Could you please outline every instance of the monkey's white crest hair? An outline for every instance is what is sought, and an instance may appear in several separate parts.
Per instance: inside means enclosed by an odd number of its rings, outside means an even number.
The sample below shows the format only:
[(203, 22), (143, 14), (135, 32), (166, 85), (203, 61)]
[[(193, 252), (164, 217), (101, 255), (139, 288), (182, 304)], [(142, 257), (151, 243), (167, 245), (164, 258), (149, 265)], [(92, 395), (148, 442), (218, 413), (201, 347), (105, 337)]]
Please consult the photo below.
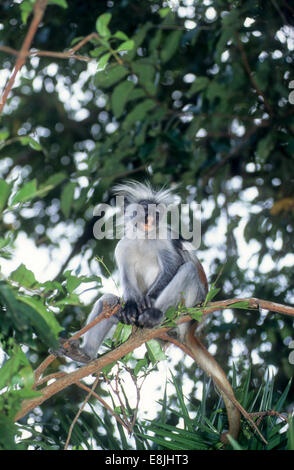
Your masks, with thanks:
[(158, 190), (152, 187), (150, 183), (147, 181), (144, 183), (138, 182), (134, 180), (128, 180), (124, 182), (126, 183), (115, 185), (113, 188), (113, 193), (116, 195), (121, 195), (125, 197), (129, 203), (138, 203), (142, 200), (149, 200), (157, 204), (161, 203), (166, 205), (174, 203), (174, 198), (173, 189), (167, 189), (163, 187)]

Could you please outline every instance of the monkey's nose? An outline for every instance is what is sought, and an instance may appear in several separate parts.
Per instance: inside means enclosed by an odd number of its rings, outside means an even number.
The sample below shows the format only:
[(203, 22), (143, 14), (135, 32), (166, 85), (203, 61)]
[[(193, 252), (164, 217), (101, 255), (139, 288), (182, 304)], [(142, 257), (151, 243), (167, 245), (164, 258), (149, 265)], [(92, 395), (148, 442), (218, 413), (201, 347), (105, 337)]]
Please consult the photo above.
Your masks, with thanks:
[(144, 225), (145, 230), (151, 229), (153, 225), (154, 219), (152, 216), (147, 216), (146, 220), (145, 221), (146, 223)]

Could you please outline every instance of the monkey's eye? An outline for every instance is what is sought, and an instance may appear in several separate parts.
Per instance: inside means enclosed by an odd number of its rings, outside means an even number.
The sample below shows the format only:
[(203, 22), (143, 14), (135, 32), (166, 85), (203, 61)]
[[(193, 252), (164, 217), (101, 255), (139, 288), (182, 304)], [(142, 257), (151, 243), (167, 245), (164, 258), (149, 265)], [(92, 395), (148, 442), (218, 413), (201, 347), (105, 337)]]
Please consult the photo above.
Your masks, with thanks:
[(137, 211), (133, 211), (132, 218), (137, 216)]

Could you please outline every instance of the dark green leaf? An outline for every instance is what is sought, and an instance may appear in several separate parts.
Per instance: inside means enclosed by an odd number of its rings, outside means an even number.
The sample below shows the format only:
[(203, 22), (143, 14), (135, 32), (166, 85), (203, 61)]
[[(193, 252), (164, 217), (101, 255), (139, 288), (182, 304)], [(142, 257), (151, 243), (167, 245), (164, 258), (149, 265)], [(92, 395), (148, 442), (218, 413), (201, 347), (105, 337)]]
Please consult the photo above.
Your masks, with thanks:
[(7, 201), (9, 197), (11, 189), (11, 185), (6, 182), (5, 180), (1, 179), (0, 180), (0, 213), (5, 209)]
[(131, 93), (135, 86), (133, 82), (126, 80), (117, 85), (114, 89), (111, 98), (111, 103), (113, 111), (114, 114), (117, 118), (121, 116), (124, 110), (126, 104)]
[(147, 99), (135, 106), (131, 112), (128, 115), (123, 124), (123, 129), (128, 129), (135, 123), (143, 120), (149, 111), (154, 108), (156, 104), (153, 100), (149, 99)]
[(123, 66), (114, 64), (116, 65), (111, 65), (104, 70), (100, 72), (97, 72), (95, 76), (95, 85), (98, 87), (104, 88), (108, 88), (120, 81), (123, 78), (127, 75), (128, 75), (128, 70)]
[(174, 31), (168, 35), (165, 41), (162, 49), (160, 55), (162, 62), (165, 63), (169, 61), (173, 56), (176, 52), (180, 42), (182, 35), (182, 31), (175, 30), (177, 31)]
[(148, 352), (148, 355), (153, 365), (154, 364), (158, 361), (167, 359), (158, 341), (154, 339), (152, 339), (146, 343), (146, 347)]
[(65, 217), (68, 218), (73, 204), (75, 187), (76, 186), (74, 182), (69, 182), (63, 189), (61, 194), (60, 205), (62, 211)]

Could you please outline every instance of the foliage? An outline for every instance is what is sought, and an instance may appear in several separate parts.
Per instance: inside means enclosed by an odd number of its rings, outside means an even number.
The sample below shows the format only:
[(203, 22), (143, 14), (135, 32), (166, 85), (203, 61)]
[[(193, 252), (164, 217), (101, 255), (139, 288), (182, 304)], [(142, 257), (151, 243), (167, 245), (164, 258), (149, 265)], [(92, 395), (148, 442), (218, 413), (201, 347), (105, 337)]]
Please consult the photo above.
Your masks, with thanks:
[[(178, 401), (178, 407), (170, 407), (166, 390), (159, 404), (158, 418), (152, 420), (141, 418), (137, 418), (133, 431), (133, 437), (131, 441), (126, 430), (118, 421), (110, 419), (107, 415), (102, 420), (101, 416), (102, 410), (98, 409), (93, 398), (89, 403), (89, 411), (83, 413), (75, 424), (71, 437), (71, 448), (85, 450), (101, 449), (114, 451), (131, 449), (142, 450), (218, 450), (224, 448), (218, 437), (227, 425), (226, 415), (222, 399), (217, 399), (209, 381), (204, 383), (203, 396), (200, 403), (190, 402), (185, 399), (180, 381), (173, 376), (171, 382), (174, 388)], [(293, 418), (289, 417), (287, 424), (285, 416), (281, 413), (289, 391), (290, 382), (282, 394), (276, 392), (274, 380), (267, 377), (259, 389), (249, 388), (250, 380), (250, 370), (244, 376), (242, 384), (234, 387), (235, 391), (243, 406), (247, 406), (248, 412), (256, 412), (255, 420), (267, 410), (269, 414), (261, 419), (260, 429), (268, 442), (266, 446), (254, 432), (247, 422), (242, 420), (241, 431), (238, 443), (230, 438), (231, 444), (226, 444), (225, 449), (238, 450), (293, 450)], [(47, 425), (45, 432), (31, 426), (16, 426), (8, 423), (10, 427), (14, 426), (16, 434), (20, 435), (26, 431), (28, 435), (16, 444), (12, 437), (12, 431), (5, 422), (7, 434), (1, 433), (0, 437), (3, 441), (4, 448), (44, 450), (63, 449), (73, 416), (60, 413), (55, 413), (54, 427), (59, 429), (57, 434), (52, 425)], [(126, 409), (123, 413), (122, 408), (116, 408), (116, 412), (122, 416), (126, 411), (131, 418), (135, 410), (126, 402)], [(209, 414), (205, 413), (211, 391), (214, 398), (214, 405)], [(25, 396), (29, 396), (28, 390)]]
[[(25, 394), (36, 393), (31, 388), (32, 365), (40, 364), (64, 328), (68, 333), (80, 328), (88, 311), (81, 299), (82, 290), (101, 288), (100, 276), (114, 272), (113, 255), (115, 240), (105, 238), (98, 243), (93, 239), (94, 209), (97, 204), (112, 201), (111, 185), (125, 177), (147, 178), (157, 185), (180, 183), (179, 191), (183, 201), (195, 200), (203, 205), (201, 254), (217, 299), (251, 295), (282, 303), (293, 303), (293, 220), (294, 194), (289, 179), (293, 171), (294, 129), (294, 109), (289, 98), (293, 67), (293, 7), (289, 1), (273, 2), (228, 0), (163, 2), (152, 0), (110, 2), (53, 0), (48, 3), (43, 20), (33, 40), (34, 54), (26, 60), (3, 111), (0, 126), (0, 316), (0, 329), (4, 361), (1, 371), (0, 382), (5, 393), (0, 395), (1, 410), (0, 445), (7, 449), (16, 446), (13, 437), (19, 428), (11, 422)], [(277, 391), (284, 390), (293, 374), (293, 365), (289, 363), (288, 345), (293, 337), (293, 322), (285, 317), (253, 313), (244, 308), (230, 317), (220, 314), (209, 321), (203, 330), (207, 343), (214, 346), (217, 359), (226, 370), (230, 370), (235, 345), (241, 345), (245, 354), (238, 357), (238, 370), (246, 369), (255, 357), (252, 369), (253, 379), (259, 381), (268, 365), (275, 367)], [(57, 396), (54, 404), (45, 402), (42, 407), (42, 436), (30, 425), (31, 437), (23, 444), (44, 448), (60, 448), (83, 392), (68, 391)], [(1, 46), (20, 50), (32, 17), (35, 0), (24, 0), (20, 3), (5, 0), (1, 2), (0, 56), (4, 80), (9, 78), (15, 57)], [(184, 443), (191, 426), (190, 415), (181, 410), (186, 426), (173, 431), (168, 427), (179, 417), (174, 411), (175, 401), (182, 403), (180, 387), (164, 399), (160, 421), (139, 423), (135, 429), (135, 446), (144, 448), (166, 444), (172, 439)], [(130, 448), (124, 429), (118, 427), (118, 438), (110, 439), (113, 424), (106, 412), (98, 415), (93, 405), (91, 414), (86, 412), (82, 429), (76, 425), (72, 443), (90, 448), (91, 437), (102, 448)], [(197, 425), (202, 432), (193, 440), (193, 445), (213, 449), (215, 429), (220, 430), (223, 416), (208, 395), (198, 410)], [(41, 248), (47, 249), (56, 274), (40, 282), (32, 267), (35, 260), (24, 263), (15, 257), (25, 236), (35, 244), (36, 259)], [(277, 433), (282, 425), (268, 416), (263, 422), (271, 448), (293, 448), (293, 422), (287, 435)], [(260, 448), (260, 442), (243, 434), (239, 444), (243, 448)], [(249, 380), (241, 401), (249, 410), (256, 396), (249, 394)], [(163, 441), (142, 440), (141, 434), (156, 429)], [(268, 397), (274, 394), (273, 385), (268, 380), (258, 395)], [(150, 356), (140, 364), (145, 365), (158, 353), (156, 345), (148, 344)], [(194, 382), (200, 375), (192, 365), (186, 373)], [(261, 410), (279, 403), (263, 398)], [(98, 422), (108, 431), (107, 436), (95, 432)], [(182, 363), (176, 365), (176, 373), (183, 375)], [(289, 393), (284, 403), (292, 407)], [(74, 49), (90, 35), (81, 48)]]

